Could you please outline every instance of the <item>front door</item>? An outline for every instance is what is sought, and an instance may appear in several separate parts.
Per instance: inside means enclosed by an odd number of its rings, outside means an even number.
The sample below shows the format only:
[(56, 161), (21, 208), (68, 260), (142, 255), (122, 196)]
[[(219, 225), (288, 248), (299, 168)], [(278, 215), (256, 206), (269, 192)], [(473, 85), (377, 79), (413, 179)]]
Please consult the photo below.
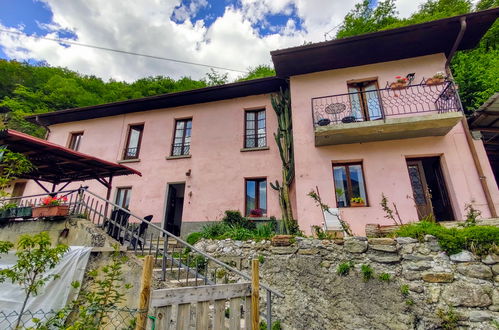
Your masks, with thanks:
[(418, 214), (419, 220), (432, 214), (437, 221), (446, 221), (454, 219), (453, 213), (440, 163), (440, 157), (426, 157), (424, 158), (407, 160), (408, 171), (413, 193), (413, 197)]
[(168, 192), (165, 219), (165, 230), (177, 236), (180, 235), (183, 209), (184, 195), (185, 188), (185, 184), (182, 183), (178, 184), (168, 184)]

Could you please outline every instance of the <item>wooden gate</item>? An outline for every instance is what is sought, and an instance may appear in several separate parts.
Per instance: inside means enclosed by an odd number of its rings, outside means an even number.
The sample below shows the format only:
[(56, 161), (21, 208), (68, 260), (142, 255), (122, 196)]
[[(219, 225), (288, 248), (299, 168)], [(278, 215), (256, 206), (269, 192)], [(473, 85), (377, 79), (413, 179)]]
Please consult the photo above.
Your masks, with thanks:
[(239, 329), (251, 329), (252, 323), (251, 292), (251, 283), (244, 283), (213, 285), (167, 289), (160, 289), (152, 292), (151, 305), (155, 312), (155, 330), (171, 329), (184, 330), (189, 329), (212, 330), (228, 329), (232, 330)]

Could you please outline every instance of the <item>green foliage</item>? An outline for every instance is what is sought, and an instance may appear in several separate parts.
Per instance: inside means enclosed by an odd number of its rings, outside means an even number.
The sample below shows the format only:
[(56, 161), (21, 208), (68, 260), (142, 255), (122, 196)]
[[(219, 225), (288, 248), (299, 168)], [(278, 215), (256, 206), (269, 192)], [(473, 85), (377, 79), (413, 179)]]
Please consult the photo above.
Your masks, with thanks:
[(332, 234), (326, 232), (319, 226), (314, 225), (312, 228), (314, 234), (317, 239), (324, 240), (330, 240), (334, 238)]
[(362, 266), (361, 264), (361, 271), (363, 279), (366, 282), (370, 280), (374, 275), (374, 271), (371, 266), (367, 264), (363, 264)]
[(415, 303), (415, 301), (411, 298), (409, 298), (405, 300), (406, 305), (409, 306), (413, 306)]
[[(316, 187), (317, 191), (313, 190), (310, 191), (307, 195), (313, 199), (316, 203), (316, 205), (320, 207), (322, 212), (327, 212), (331, 214), (329, 205), (323, 203), (321, 198), (318, 192), (318, 188)], [(352, 236), (352, 233), (349, 224), (344, 221), (340, 218), (339, 221), (341, 225), (343, 230), (347, 235)]]
[(267, 223), (257, 225), (255, 230), (253, 232), (256, 239), (270, 239), (276, 234), (277, 224), (275, 221)]
[(196, 244), (197, 242), (203, 238), (203, 237), (202, 233), (198, 232), (194, 232), (190, 234), (186, 237), (186, 242), (192, 245)]
[(350, 199), (350, 202), (353, 203), (363, 203), (365, 202), (363, 198), (361, 197), (354, 197)]
[[(395, 203), (392, 203), (393, 207), (393, 210), (389, 205), (388, 198), (382, 192), (382, 198), (380, 204), (380, 205), (385, 213), (385, 218), (390, 220), (393, 221), (395, 225), (402, 225), (403, 223), (396, 206)], [(395, 216), (396, 214), (397, 218), (396, 220)]]
[(258, 258), (259, 263), (262, 264), (264, 263), (265, 259), (263, 255), (259, 255)]
[(246, 76), (239, 79), (237, 80), (239, 81), (243, 81), (247, 80), (256, 79), (275, 76), (276, 74), (274, 69), (267, 65), (260, 65), (253, 68), (251, 68)]
[[(282, 329), (281, 322), (278, 320), (274, 322), (272, 322), (272, 326), (271, 329), (274, 330), (280, 330)], [(266, 330), (267, 328), (267, 323), (263, 320), (261, 320), (259, 325), (259, 329), (262, 330)]]
[(27, 173), (31, 172), (34, 168), (32, 164), (23, 154), (14, 152), (10, 150), (5, 148), (0, 148), (0, 197), (5, 197), (9, 195), (5, 190), (9, 185), (21, 175)]
[(207, 85), (210, 86), (222, 85), (227, 83), (228, 81), (228, 73), (220, 73), (212, 68), (210, 68), (210, 72), (206, 73), (207, 79)]
[(473, 207), (472, 203), (467, 203), (465, 206), (466, 215), (466, 219), (463, 225), (461, 226), (468, 227), (476, 226), (477, 222), (476, 223), (477, 218), (481, 215), (481, 211), (478, 210)]
[(401, 294), (405, 296), (408, 296), (409, 294), (409, 285), (405, 284), (403, 284), (402, 286), (401, 284), (400, 290)]
[(469, 250), (478, 255), (483, 255), (487, 254), (499, 246), (499, 228), (491, 226), (474, 226), (462, 228), (445, 228), (434, 222), (422, 221), (421, 222), (405, 225), (399, 228), (395, 233), (396, 236), (403, 237), (411, 237), (422, 241), (427, 234), (435, 236), (438, 240), (441, 248), (449, 254), (454, 254), (459, 252), (464, 249)]
[(441, 327), (444, 329), (456, 329), (460, 318), (460, 314), (455, 311), (452, 307), (450, 307), (445, 311), (442, 309), (438, 309), (436, 313), (438, 318), (440, 318), (441, 322)]
[(214, 223), (202, 226), (201, 234), (203, 238), (212, 239), (218, 239), (230, 229), (229, 225), (223, 222), (216, 222)]
[[(39, 290), (50, 280), (59, 277), (55, 274), (47, 275), (46, 271), (54, 268), (59, 262), (63, 255), (69, 248), (64, 245), (59, 245), (52, 247), (49, 235), (45, 232), (41, 232), (32, 236), (28, 235), (21, 235), (18, 242), (16, 255), (18, 260), (15, 265), (9, 268), (0, 270), (0, 283), (7, 279), (14, 283), (19, 285), (24, 291), (25, 297), (20, 311), (18, 311), (19, 316), (16, 322), (15, 330), (18, 328), (23, 312), (30, 297), (37, 295)], [(10, 244), (3, 242), (4, 248)]]
[(242, 227), (230, 227), (230, 228), (223, 236), (222, 234), (222, 239), (229, 238), (230, 238), (234, 240), (240, 240), (242, 241), (251, 239), (255, 236), (254, 235), (252, 231), (246, 228)]
[(223, 223), (224, 223), (230, 226), (237, 227), (241, 227), (247, 229), (255, 229), (255, 225), (254, 222), (250, 221), (246, 218), (242, 216), (239, 210), (225, 210), (225, 215), (222, 219)]
[(382, 273), (378, 275), (378, 278), (380, 281), (389, 282), (391, 281), (391, 275), (387, 273)]
[[(0, 254), (4, 254), (8, 252), (14, 245), (13, 243), (6, 241), (0, 241)], [(0, 279), (1, 281), (1, 276)]]
[(352, 261), (346, 261), (348, 262), (344, 262), (338, 265), (337, 270), (337, 274), (341, 276), (347, 276), (349, 273), (352, 268), (353, 270), (354, 265)]

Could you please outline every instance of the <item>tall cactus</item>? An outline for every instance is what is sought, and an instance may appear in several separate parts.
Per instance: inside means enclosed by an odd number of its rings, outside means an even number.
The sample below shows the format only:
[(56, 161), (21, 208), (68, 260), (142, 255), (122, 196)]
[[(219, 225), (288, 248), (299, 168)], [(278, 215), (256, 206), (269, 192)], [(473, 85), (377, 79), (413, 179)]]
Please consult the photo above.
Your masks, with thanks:
[(272, 106), (277, 116), (278, 122), (278, 128), (276, 133), (274, 133), (274, 138), (278, 147), (282, 164), (282, 186), (277, 179), (275, 184), (270, 183), (271, 187), (279, 192), (279, 199), (284, 227), (287, 233), (294, 233), (298, 231), (298, 226), (296, 220), (294, 219), (289, 190), (294, 179), (294, 165), (293, 142), (292, 122), (291, 111), (291, 103), (289, 89), (283, 90), (281, 89), (279, 94), (273, 95), (271, 97)]

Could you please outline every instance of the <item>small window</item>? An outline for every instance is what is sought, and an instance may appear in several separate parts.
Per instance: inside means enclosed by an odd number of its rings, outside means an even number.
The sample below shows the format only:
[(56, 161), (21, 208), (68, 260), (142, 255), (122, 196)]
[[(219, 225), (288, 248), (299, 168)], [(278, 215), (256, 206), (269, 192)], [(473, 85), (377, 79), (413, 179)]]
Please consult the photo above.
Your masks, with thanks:
[(180, 120), (176, 120), (175, 126), (175, 130), (174, 139), (172, 146), (171, 153), (172, 156), (176, 156), (189, 155), (190, 153), (190, 147), (192, 124), (192, 119), (184, 119)]
[(252, 210), (256, 210), (264, 216), (267, 214), (267, 204), (266, 206), (267, 198), (267, 185), (265, 177), (260, 179), (246, 179), (245, 195), (246, 215), (250, 215)]
[(140, 150), (141, 141), (144, 128), (143, 124), (139, 125), (133, 125), (129, 126), (129, 129), (125, 148), (124, 150), (123, 159), (138, 159)]
[(367, 198), (364, 180), (363, 169), (361, 163), (357, 163), (353, 164), (333, 164), (333, 174), (336, 197), (337, 207), (350, 207), (352, 198), (361, 198), (364, 205), (367, 205)]
[(129, 209), (131, 192), (131, 187), (123, 187), (121, 188), (117, 188), (116, 198), (115, 203), (119, 206), (128, 210)]
[(254, 148), (265, 147), (267, 146), (266, 139), (266, 114), (264, 109), (262, 110), (254, 110), (245, 112), (245, 148)]
[(80, 145), (83, 134), (83, 132), (75, 132), (70, 134), (70, 138), (69, 141), (68, 148), (73, 150), (78, 152)]

